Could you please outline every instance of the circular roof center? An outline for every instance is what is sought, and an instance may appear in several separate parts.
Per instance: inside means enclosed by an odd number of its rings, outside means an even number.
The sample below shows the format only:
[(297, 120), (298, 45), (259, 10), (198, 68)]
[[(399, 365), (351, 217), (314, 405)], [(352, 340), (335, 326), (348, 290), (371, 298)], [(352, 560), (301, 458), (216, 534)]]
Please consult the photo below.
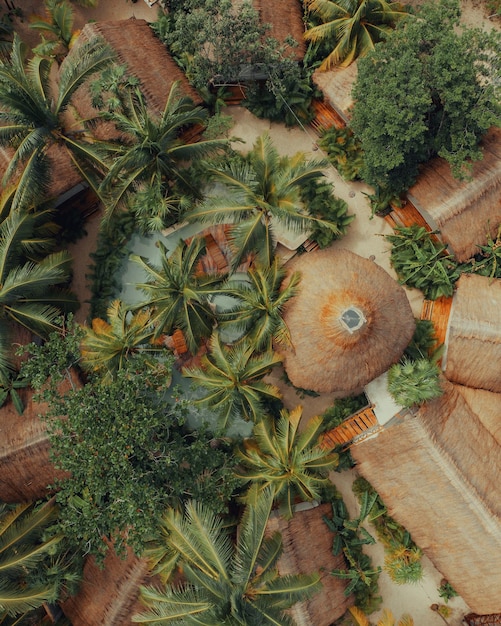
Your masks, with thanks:
[(349, 333), (353, 333), (358, 330), (366, 323), (366, 319), (361, 310), (354, 306), (350, 306), (343, 311), (339, 319), (342, 325)]

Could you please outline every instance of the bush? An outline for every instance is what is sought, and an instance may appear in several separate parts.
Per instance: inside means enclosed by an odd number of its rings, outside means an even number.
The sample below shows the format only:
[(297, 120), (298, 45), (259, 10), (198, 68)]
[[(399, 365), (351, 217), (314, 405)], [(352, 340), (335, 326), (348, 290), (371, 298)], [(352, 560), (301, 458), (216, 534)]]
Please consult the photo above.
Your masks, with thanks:
[(319, 142), (320, 147), (326, 152), (329, 160), (338, 171), (342, 178), (348, 181), (358, 180), (361, 178), (360, 173), (363, 163), (363, 152), (360, 141), (355, 137), (351, 129), (345, 127), (340, 129), (332, 127), (324, 131)]
[(324, 423), (327, 430), (334, 428), (340, 424), (346, 419), (355, 413), (356, 413), (368, 405), (367, 397), (363, 393), (359, 395), (343, 398), (336, 400), (333, 405), (326, 410), (323, 414)]
[(407, 408), (432, 400), (441, 396), (443, 392), (440, 382), (440, 369), (436, 363), (425, 358), (414, 361), (405, 359), (400, 363), (395, 364), (391, 366), (388, 372), (388, 389), (395, 401), (400, 405)]

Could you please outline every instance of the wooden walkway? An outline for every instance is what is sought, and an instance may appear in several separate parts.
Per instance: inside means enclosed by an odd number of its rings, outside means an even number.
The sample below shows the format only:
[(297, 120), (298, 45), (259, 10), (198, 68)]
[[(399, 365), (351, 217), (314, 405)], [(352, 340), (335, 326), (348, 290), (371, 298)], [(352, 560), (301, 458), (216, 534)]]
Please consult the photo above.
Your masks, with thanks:
[(331, 449), (337, 446), (351, 443), (353, 439), (363, 434), (370, 429), (378, 425), (377, 419), (372, 407), (366, 407), (366, 408), (350, 417), (334, 428), (323, 435), (321, 445), (322, 447)]

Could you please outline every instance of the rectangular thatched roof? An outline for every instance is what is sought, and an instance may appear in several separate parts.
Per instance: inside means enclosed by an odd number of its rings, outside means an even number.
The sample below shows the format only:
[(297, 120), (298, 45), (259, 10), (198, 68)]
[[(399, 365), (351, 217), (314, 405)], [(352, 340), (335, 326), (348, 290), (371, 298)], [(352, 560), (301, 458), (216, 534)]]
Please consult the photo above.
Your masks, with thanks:
[(417, 412), (397, 419), (377, 436), (354, 445), (351, 451), (361, 474), (371, 482), (387, 506), (391, 515), (408, 529), (417, 543), (473, 610), (480, 614), (499, 613), (501, 608), (501, 487), (498, 479), (501, 461), (499, 440), (477, 415), (481, 403), (488, 403), (498, 416), (501, 408), (499, 395), (486, 392), (470, 392), (484, 396), (475, 401), (469, 396), (468, 403), (458, 387), (445, 383), (446, 392), (441, 399), (426, 404)]
[(332, 548), (334, 536), (323, 520), (323, 516), (332, 517), (332, 508), (330, 504), (324, 504), (308, 510), (296, 512), (291, 520), (287, 520), (277, 515), (271, 515), (267, 529), (270, 533), (278, 531), (282, 534), (283, 552), (278, 564), (280, 575), (320, 573), (322, 585), (321, 591), (307, 601), (297, 605), (291, 610), (298, 626), (328, 626), (343, 615), (349, 607), (353, 605), (353, 596), (345, 597), (346, 582), (331, 575), (332, 569), (343, 569), (347, 568), (343, 553), (336, 557), (332, 553)]
[(501, 377), (500, 373), (501, 355), (501, 280), (472, 274), (464, 274), (458, 281), (452, 304), (447, 334), (447, 347), (443, 362), (445, 374), (449, 380), (464, 385), (501, 393)]
[(282, 44), (284, 44), (287, 37), (292, 37), (299, 45), (292, 49), (295, 57), (298, 61), (303, 59), (306, 48), (304, 37), (303, 9), (299, 0), (253, 0), (252, 5), (259, 14), (261, 24), (269, 24), (271, 28), (267, 35), (272, 37)]
[(495, 238), (498, 227), (501, 222), (501, 128), (492, 128), (482, 142), (483, 160), (474, 163), (471, 181), (461, 181), (454, 178), (448, 163), (442, 158), (434, 158), (422, 167), (416, 184), (408, 190), (407, 195), (409, 200), (423, 216), (431, 227), (440, 231), (442, 239), (462, 263), (478, 252), (478, 246), (486, 243), (488, 235)]
[(339, 67), (329, 71), (324, 71), (316, 70), (313, 74), (312, 80), (315, 84), (322, 92), (325, 98), (332, 107), (347, 124), (351, 118), (350, 110), (353, 104), (352, 89), (357, 77), (358, 70), (356, 61), (347, 67)]

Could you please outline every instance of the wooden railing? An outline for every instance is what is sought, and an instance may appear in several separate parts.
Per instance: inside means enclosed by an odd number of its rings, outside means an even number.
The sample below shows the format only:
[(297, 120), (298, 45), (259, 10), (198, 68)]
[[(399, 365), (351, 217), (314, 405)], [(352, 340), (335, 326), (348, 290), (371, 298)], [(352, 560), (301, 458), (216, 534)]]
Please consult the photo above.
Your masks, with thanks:
[(350, 417), (334, 428), (323, 435), (321, 445), (325, 448), (333, 448), (339, 445), (345, 445), (349, 443), (355, 438), (361, 435), (370, 429), (378, 425), (377, 419), (372, 407), (366, 407), (366, 408)]

